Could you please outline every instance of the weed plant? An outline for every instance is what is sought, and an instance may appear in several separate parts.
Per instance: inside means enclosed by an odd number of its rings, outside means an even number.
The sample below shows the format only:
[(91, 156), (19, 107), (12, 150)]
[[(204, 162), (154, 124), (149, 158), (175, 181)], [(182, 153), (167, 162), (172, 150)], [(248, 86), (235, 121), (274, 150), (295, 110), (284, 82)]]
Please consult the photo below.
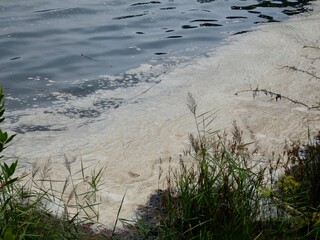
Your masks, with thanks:
[[(81, 239), (85, 237), (85, 223), (98, 222), (98, 207), (99, 203), (97, 197), (103, 173), (105, 168), (90, 172), (92, 177), (87, 177), (87, 173), (88, 167), (84, 167), (81, 161), (81, 169), (77, 172), (73, 172), (70, 164), (66, 158), (65, 165), (69, 174), (63, 182), (63, 186), (62, 190), (55, 190), (55, 184), (61, 182), (50, 178), (48, 174), (50, 170), (47, 165), (43, 168), (35, 167), (31, 173), (17, 177), (17, 170), (18, 162), (17, 160), (9, 164), (5, 163), (6, 158), (2, 155), (3, 151), (12, 141), (15, 135), (11, 135), (0, 129), (0, 215), (0, 240), (31, 239)], [(2, 88), (0, 90), (0, 123), (4, 121), (4, 96)], [(79, 186), (83, 187), (84, 191), (79, 191)]]
[[(320, 239), (320, 133), (312, 139), (309, 134), (309, 143), (302, 147), (299, 142), (294, 142), (286, 148), (283, 154), (264, 163), (254, 160), (244, 141), (239, 127), (234, 122), (231, 139), (225, 132), (213, 131), (210, 127), (216, 113), (208, 112), (198, 115), (197, 110), (197, 103), (191, 94), (188, 94), (187, 104), (194, 118), (197, 132), (189, 135), (191, 149), (185, 152), (189, 160), (181, 160), (178, 169), (170, 169), (167, 176), (167, 187), (163, 190), (159, 189), (151, 197), (146, 207), (147, 211), (140, 213), (137, 219), (132, 221), (118, 219), (125, 196), (123, 197), (114, 228), (105, 231), (99, 235), (94, 236), (87, 230), (91, 223), (99, 221), (99, 198), (98, 194), (105, 168), (92, 171), (89, 178), (87, 172), (90, 169), (82, 164), (79, 171), (74, 172), (69, 161), (65, 157), (65, 166), (69, 174), (63, 181), (50, 178), (50, 169), (48, 165), (42, 168), (36, 167), (28, 174), (17, 176), (18, 161), (6, 163), (2, 151), (10, 145), (15, 135), (11, 136), (0, 128), (0, 240), (31, 239), (194, 239), (205, 240), (215, 239), (219, 240), (248, 239), (258, 240), (275, 239)], [(4, 120), (4, 98), (2, 89), (0, 89), (0, 125)], [(115, 231), (118, 220), (127, 225), (127, 230)], [(60, 190), (55, 187), (56, 182), (63, 186)], [(163, 174), (162, 167), (159, 175)]]
[[(293, 142), (287, 149), (283, 158), (285, 161), (276, 165), (277, 166), (271, 169), (275, 172), (280, 168), (282, 173), (273, 183), (269, 191), (271, 199), (278, 209), (277, 219), (285, 216), (285, 221), (283, 221), (283, 227), (278, 234), (290, 236), (298, 236), (302, 239), (320, 239), (320, 151), (320, 146), (319, 141), (312, 141), (310, 135), (308, 145), (303, 146), (298, 142)], [(319, 139), (320, 134), (314, 137), (314, 139)]]
[[(238, 127), (234, 123), (233, 137), (232, 141), (227, 141), (226, 134), (219, 134), (208, 129), (212, 120), (212, 116), (208, 113), (197, 115), (197, 104), (191, 94), (188, 95), (188, 106), (194, 117), (197, 128), (196, 136), (190, 133), (189, 137), (192, 148), (193, 163), (191, 165), (182, 161), (179, 168), (173, 175), (173, 179), (168, 182), (174, 182), (174, 185), (169, 185), (167, 192), (166, 216), (162, 220), (164, 238), (169, 239), (253, 239), (258, 233), (257, 219), (260, 213), (260, 194), (258, 190), (261, 186), (263, 174), (259, 171), (257, 172), (253, 171), (257, 166), (250, 164), (248, 155), (246, 152), (246, 144), (243, 143), (241, 133)], [(173, 229), (173, 231), (169, 231), (165, 228)]]
[(227, 134), (211, 130), (210, 125), (214, 118), (215, 113), (209, 112), (197, 115), (197, 103), (190, 93), (186, 102), (194, 118), (197, 132), (189, 135), (191, 150), (185, 152), (192, 156), (188, 161), (181, 160), (179, 168), (170, 171), (167, 177), (167, 189), (157, 191), (157, 206), (153, 205), (157, 209), (157, 216), (150, 220), (150, 215), (140, 217), (136, 222), (139, 234), (135, 239), (253, 239), (260, 234), (260, 222), (262, 193), (258, 190), (262, 188), (264, 169), (257, 164), (253, 164), (247, 150), (247, 145), (243, 142), (241, 130), (234, 123), (233, 132), (233, 139), (227, 140)]
[(213, 120), (214, 113), (209, 112), (197, 115), (197, 103), (191, 94), (189, 93), (187, 103), (194, 118), (197, 132), (189, 135), (191, 150), (185, 152), (192, 156), (192, 160), (181, 160), (179, 168), (168, 173), (167, 178), (167, 186), (165, 190), (159, 190), (152, 195), (147, 205), (148, 209), (135, 220), (135, 230), (129, 239), (215, 239), (219, 240), (246, 239), (319, 239), (320, 229), (320, 134), (302, 148), (300, 143), (296, 142), (287, 147), (281, 156), (262, 161), (254, 160), (243, 139), (241, 130), (234, 122), (231, 139), (225, 134), (210, 129), (210, 125)]

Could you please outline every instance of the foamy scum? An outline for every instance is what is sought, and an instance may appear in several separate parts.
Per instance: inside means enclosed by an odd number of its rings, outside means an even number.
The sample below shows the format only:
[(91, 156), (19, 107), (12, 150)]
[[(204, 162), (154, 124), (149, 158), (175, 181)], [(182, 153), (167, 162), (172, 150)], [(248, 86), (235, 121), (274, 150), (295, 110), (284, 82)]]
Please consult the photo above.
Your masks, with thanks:
[[(315, 44), (319, 47), (320, 26), (319, 3), (315, 2), (314, 11), (310, 14), (300, 16), (283, 23), (276, 23), (260, 27), (256, 31), (229, 39), (228, 43), (212, 51), (208, 57), (196, 59), (188, 64), (182, 64), (167, 72), (154, 77), (151, 83), (146, 82), (134, 87), (109, 91), (98, 91), (83, 98), (60, 96), (62, 100), (51, 108), (43, 109), (30, 109), (7, 113), (6, 129), (16, 130), (27, 129), (25, 134), (19, 134), (14, 144), (6, 150), (6, 155), (17, 157), (20, 161), (20, 165), (27, 167), (33, 162), (43, 163), (50, 159), (52, 179), (62, 179), (67, 175), (63, 163), (66, 156), (75, 172), (80, 166), (80, 159), (87, 165), (99, 166), (108, 165), (103, 180), (103, 185), (99, 193), (101, 198), (100, 217), (101, 222), (110, 226), (114, 223), (122, 197), (127, 192), (120, 216), (129, 219), (134, 216), (134, 212), (138, 205), (146, 202), (149, 195), (158, 187), (159, 161), (160, 157), (166, 165), (171, 155), (173, 164), (177, 162), (184, 149), (188, 148), (187, 134), (195, 130), (193, 119), (186, 106), (186, 95), (190, 91), (199, 103), (199, 113), (213, 109), (218, 110), (213, 127), (217, 129), (229, 129), (235, 119), (245, 133), (246, 141), (254, 141), (254, 145), (259, 148), (262, 154), (281, 150), (285, 139), (298, 139), (306, 140), (308, 127), (313, 134), (320, 130), (320, 111), (307, 109), (302, 106), (285, 101), (276, 102), (262, 96), (253, 99), (251, 93), (234, 94), (238, 91), (256, 87), (269, 89), (310, 105), (320, 102), (320, 86), (319, 79), (313, 78), (302, 72), (288, 70), (282, 66), (292, 66), (312, 72), (320, 77), (320, 60), (312, 60), (320, 55), (320, 51), (314, 48), (307, 48), (303, 46)], [(96, 107), (95, 103), (115, 99), (111, 108)], [(135, 71), (143, 75), (146, 69), (150, 72), (150, 66), (144, 65)]]

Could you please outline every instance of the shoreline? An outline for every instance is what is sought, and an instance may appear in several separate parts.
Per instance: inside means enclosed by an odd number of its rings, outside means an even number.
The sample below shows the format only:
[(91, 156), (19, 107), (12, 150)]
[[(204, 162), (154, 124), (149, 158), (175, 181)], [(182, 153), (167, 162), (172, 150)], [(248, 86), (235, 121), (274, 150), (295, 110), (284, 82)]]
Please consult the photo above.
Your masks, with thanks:
[[(320, 33), (320, 26), (319, 3), (315, 3), (313, 12), (292, 18), (285, 22), (261, 26), (257, 30), (242, 36), (231, 38), (231, 42), (217, 48), (212, 52), (212, 57), (198, 59), (195, 64), (176, 69), (167, 75), (162, 77), (162, 81), (179, 92), (171, 91), (163, 92), (167, 87), (162, 88), (161, 83), (149, 93), (158, 95), (162, 104), (166, 102), (165, 107), (160, 107), (167, 110), (159, 113), (166, 116), (170, 107), (181, 109), (185, 108), (185, 112), (180, 112), (173, 118), (171, 114), (163, 121), (175, 121), (169, 125), (168, 130), (161, 131), (161, 135), (167, 136), (173, 144), (167, 144), (162, 148), (168, 151), (164, 155), (161, 151), (158, 157), (172, 156), (172, 162), (177, 161), (179, 157), (176, 151), (181, 151), (188, 146), (186, 134), (195, 131), (195, 127), (186, 106), (186, 98), (187, 92), (191, 92), (199, 104), (200, 113), (213, 109), (218, 110), (216, 119), (213, 123), (214, 129), (229, 129), (235, 119), (244, 132), (244, 137), (247, 142), (255, 141), (254, 147), (259, 149), (262, 153), (269, 154), (273, 151), (282, 152), (285, 140), (301, 139), (307, 141), (308, 127), (313, 134), (320, 130), (320, 115), (319, 111), (308, 110), (303, 107), (285, 101), (275, 102), (261, 96), (253, 100), (251, 94), (245, 94), (235, 97), (234, 92), (250, 87), (249, 85), (270, 89), (299, 100), (312, 104), (320, 101), (320, 85), (318, 79), (309, 80), (309, 76), (296, 72), (292, 72), (277, 68), (280, 64), (298, 66), (303, 69), (311, 62), (300, 55), (307, 54), (320, 54), (310, 49), (306, 51), (300, 41), (307, 40), (304, 44), (311, 44), (317, 40)], [(146, 109), (154, 108), (159, 111), (153, 102), (146, 105)], [(318, 76), (320, 76), (320, 60), (313, 65), (318, 66)], [(123, 212), (120, 217), (125, 217), (127, 213)], [(250, 51), (245, 50), (250, 45)], [(152, 137), (157, 138), (156, 134)], [(157, 147), (156, 143), (153, 148)]]
[[(267, 154), (271, 151), (281, 152), (285, 140), (306, 139), (308, 128), (312, 133), (320, 130), (320, 112), (284, 101), (277, 102), (261, 95), (253, 99), (249, 92), (235, 96), (236, 92), (253, 87), (269, 89), (311, 105), (320, 101), (320, 88), (319, 79), (311, 78), (302, 72), (290, 71), (281, 67), (292, 66), (306, 70), (310, 69), (320, 76), (320, 60), (314, 61), (310, 59), (320, 55), (320, 50), (303, 47), (312, 44), (319, 40), (320, 32), (320, 2), (313, 2), (313, 12), (299, 15), (281, 23), (274, 23), (258, 27), (255, 31), (230, 38), (227, 43), (213, 50), (209, 57), (197, 59), (193, 64), (178, 67), (171, 72), (160, 76), (161, 83), (118, 110), (102, 115), (97, 122), (90, 123), (91, 127), (84, 125), (76, 128), (71, 125), (66, 127), (72, 137), (66, 139), (62, 132), (29, 132), (12, 146), (12, 154), (22, 159), (42, 162), (51, 159), (53, 177), (62, 178), (67, 170), (63, 169), (64, 154), (72, 163), (73, 167), (77, 170), (81, 158), (86, 165), (108, 165), (103, 181), (104, 185), (99, 194), (101, 200), (100, 221), (108, 226), (113, 225), (123, 194), (128, 191), (119, 217), (129, 219), (133, 217), (138, 205), (146, 203), (150, 195), (158, 186), (159, 167), (168, 167), (169, 163), (173, 165), (179, 162), (180, 155), (188, 146), (187, 134), (196, 130), (186, 106), (186, 93), (191, 92), (199, 104), (200, 113), (213, 109), (218, 111), (213, 125), (215, 129), (229, 129), (235, 120), (245, 133), (244, 137), (247, 142), (254, 141), (254, 147)], [(42, 149), (35, 153), (31, 150), (43, 141), (47, 142), (47, 149)], [(97, 139), (98, 134), (106, 137)]]

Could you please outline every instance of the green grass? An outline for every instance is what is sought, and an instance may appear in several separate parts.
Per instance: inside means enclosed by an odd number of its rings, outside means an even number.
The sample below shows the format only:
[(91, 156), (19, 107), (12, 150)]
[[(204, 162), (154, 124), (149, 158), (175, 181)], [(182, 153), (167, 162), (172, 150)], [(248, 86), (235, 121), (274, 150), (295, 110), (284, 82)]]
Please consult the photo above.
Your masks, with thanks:
[(252, 239), (259, 234), (259, 224), (258, 220), (261, 206), (260, 202), (261, 194), (259, 191), (262, 185), (262, 179), (263, 175), (261, 171), (254, 171), (258, 166), (250, 164), (248, 156), (245, 149), (247, 145), (242, 142), (240, 130), (234, 124), (234, 132), (232, 141), (226, 141), (226, 135), (213, 132), (209, 128), (212, 116), (209, 112), (205, 114), (197, 115), (197, 106), (196, 102), (190, 94), (188, 97), (188, 106), (194, 117), (198, 132), (194, 135), (190, 134), (189, 138), (192, 148), (191, 154), (193, 158), (192, 163), (180, 162), (180, 167), (169, 176), (168, 183), (168, 189), (164, 192), (165, 196), (165, 202), (161, 204), (164, 208), (159, 225), (159, 239)]
[[(5, 157), (1, 154), (5, 148), (9, 146), (15, 135), (9, 136), (8, 133), (0, 129), (0, 240), (29, 239), (83, 239), (89, 236), (88, 231), (88, 223), (97, 222), (99, 217), (97, 193), (101, 184), (101, 178), (106, 168), (91, 171), (91, 174), (86, 174), (90, 169), (81, 163), (81, 169), (77, 172), (73, 172), (70, 163), (65, 158), (65, 166), (69, 174), (63, 181), (51, 179), (48, 175), (49, 167), (48, 165), (42, 168), (36, 167), (29, 173), (22, 176), (18, 177), (16, 172), (18, 164), (18, 160), (8, 164)], [(0, 89), (0, 123), (5, 120), (4, 115), (5, 110), (4, 103), (4, 95), (1, 87)], [(79, 185), (86, 186), (86, 190), (81, 192), (77, 191)], [(64, 185), (61, 191), (56, 190), (55, 184)], [(54, 211), (47, 206), (53, 206)], [(92, 178), (84, 177), (88, 175)]]
[(180, 167), (168, 173), (167, 182), (167, 189), (157, 192), (158, 197), (157, 204), (148, 202), (154, 210), (152, 214), (149, 210), (141, 213), (135, 223), (136, 231), (131, 235), (132, 239), (216, 239), (220, 240), (245, 239), (320, 239), (320, 145), (310, 141), (305, 147), (304, 156), (301, 157), (301, 144), (294, 142), (291, 146), (287, 146), (286, 151), (279, 158), (266, 161), (254, 161), (242, 137), (242, 132), (235, 123), (230, 137), (225, 133), (214, 131), (210, 128), (214, 114), (210, 112), (197, 115), (197, 104), (194, 98), (189, 93), (187, 103), (195, 121), (197, 132), (189, 137), (192, 150), (187, 152), (192, 156), (192, 160), (180, 162)]

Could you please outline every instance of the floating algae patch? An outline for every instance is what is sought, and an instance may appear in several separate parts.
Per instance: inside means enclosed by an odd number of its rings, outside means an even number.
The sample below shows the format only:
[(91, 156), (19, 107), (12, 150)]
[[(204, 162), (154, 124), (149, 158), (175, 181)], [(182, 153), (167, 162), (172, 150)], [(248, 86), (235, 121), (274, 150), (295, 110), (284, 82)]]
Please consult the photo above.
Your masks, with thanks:
[[(18, 140), (5, 151), (6, 155), (18, 157), (21, 165), (28, 168), (28, 162), (42, 162), (50, 159), (52, 179), (63, 179), (67, 172), (63, 165), (66, 157), (72, 160), (71, 167), (76, 171), (80, 169), (81, 161), (87, 166), (107, 166), (106, 173), (102, 180), (103, 184), (98, 194), (100, 201), (100, 221), (110, 226), (113, 225), (120, 203), (126, 191), (126, 196), (119, 217), (130, 219), (139, 205), (145, 203), (152, 192), (163, 185), (163, 179), (159, 180), (159, 171), (178, 164), (185, 150), (189, 148), (188, 133), (195, 131), (193, 119), (186, 105), (186, 99), (188, 92), (192, 93), (199, 105), (199, 113), (211, 110), (218, 111), (211, 127), (216, 130), (231, 129), (234, 119), (244, 132), (245, 140), (254, 144), (250, 145), (259, 149), (261, 160), (272, 151), (281, 152), (285, 139), (305, 139), (309, 128), (312, 133), (320, 131), (320, 112), (284, 100), (276, 101), (262, 95), (253, 99), (251, 94), (234, 94), (239, 91), (259, 86), (311, 105), (320, 101), (319, 97), (320, 87), (319, 80), (298, 71), (289, 71), (280, 66), (296, 66), (300, 69), (313, 70), (319, 77), (320, 61), (311, 60), (320, 54), (318, 49), (303, 47), (317, 43), (320, 33), (319, 4), (315, 4), (313, 13), (300, 16), (283, 23), (276, 23), (254, 29), (246, 34), (234, 36), (224, 45), (212, 50), (207, 57), (194, 58), (192, 61), (181, 63), (154, 76), (151, 81), (145, 81), (130, 88), (117, 88), (113, 90), (98, 90), (80, 97), (70, 94), (62, 98), (52, 107), (23, 110), (8, 113), (11, 120), (10, 115), (20, 115), (3, 128), (13, 130), (20, 126), (62, 126), (64, 131), (31, 131), (18, 135)], [(120, 99), (121, 103), (118, 108), (93, 108), (95, 102), (104, 99)], [(99, 114), (92, 118), (85, 117), (75, 114), (62, 114), (71, 109), (98, 109)], [(143, 66), (135, 71), (141, 73), (150, 70), (150, 66)]]

